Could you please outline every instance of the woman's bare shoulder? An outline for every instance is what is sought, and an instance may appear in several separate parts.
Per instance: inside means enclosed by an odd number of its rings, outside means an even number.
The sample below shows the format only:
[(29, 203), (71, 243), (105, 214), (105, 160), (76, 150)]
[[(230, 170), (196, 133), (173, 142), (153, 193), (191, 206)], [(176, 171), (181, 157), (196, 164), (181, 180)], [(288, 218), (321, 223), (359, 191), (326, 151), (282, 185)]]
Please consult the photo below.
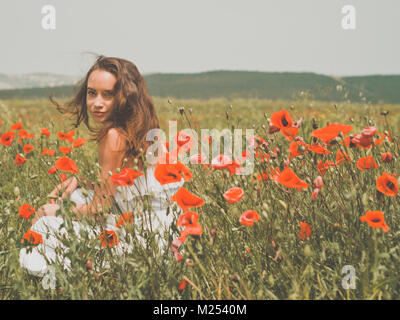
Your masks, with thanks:
[(126, 140), (125, 136), (121, 133), (121, 131), (116, 128), (110, 128), (105, 136), (104, 135), (103, 142), (101, 144), (105, 150), (116, 151), (124, 151), (126, 147)]

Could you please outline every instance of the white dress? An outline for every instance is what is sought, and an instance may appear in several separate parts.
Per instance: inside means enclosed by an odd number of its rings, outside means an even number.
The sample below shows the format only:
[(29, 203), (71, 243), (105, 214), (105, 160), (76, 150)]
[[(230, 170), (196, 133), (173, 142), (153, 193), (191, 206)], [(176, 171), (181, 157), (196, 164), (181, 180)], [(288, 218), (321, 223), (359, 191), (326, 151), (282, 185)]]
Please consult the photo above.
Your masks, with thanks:
[[(135, 179), (133, 186), (119, 187), (114, 197), (122, 213), (133, 212), (134, 224), (141, 229), (155, 232), (159, 248), (164, 251), (170, 246), (163, 232), (171, 232), (170, 227), (181, 211), (178, 207), (175, 211), (171, 209), (174, 205), (170, 201), (170, 197), (175, 194), (184, 183), (184, 179), (178, 182), (161, 185), (154, 176), (155, 166), (149, 166), (146, 174)], [(50, 264), (56, 262), (63, 264), (65, 270), (71, 270), (71, 261), (62, 254), (69, 250), (61, 243), (62, 236), (68, 236), (65, 226), (66, 221), (60, 216), (45, 216), (37, 220), (30, 229), (42, 235), (43, 243), (36, 246), (29, 250), (22, 248), (20, 252), (20, 265), (33, 275), (41, 277), (47, 273)], [(119, 243), (110, 249), (117, 261), (121, 255), (130, 252), (131, 248), (126, 237), (132, 236), (125, 232), (124, 228), (117, 228), (118, 215), (111, 214), (107, 218), (106, 224), (103, 229), (117, 232)], [(101, 230), (99, 225), (92, 227), (77, 221), (72, 221), (73, 229), (79, 240), (81, 231), (85, 230), (90, 238), (98, 240)], [(70, 196), (70, 200), (77, 204), (89, 203), (93, 197), (93, 190), (89, 190), (87, 198), (83, 195), (81, 189), (77, 188)], [(151, 210), (143, 210), (143, 204), (141, 200), (144, 196), (149, 198)], [(143, 246), (146, 242), (144, 238), (136, 235), (136, 239), (140, 241)]]

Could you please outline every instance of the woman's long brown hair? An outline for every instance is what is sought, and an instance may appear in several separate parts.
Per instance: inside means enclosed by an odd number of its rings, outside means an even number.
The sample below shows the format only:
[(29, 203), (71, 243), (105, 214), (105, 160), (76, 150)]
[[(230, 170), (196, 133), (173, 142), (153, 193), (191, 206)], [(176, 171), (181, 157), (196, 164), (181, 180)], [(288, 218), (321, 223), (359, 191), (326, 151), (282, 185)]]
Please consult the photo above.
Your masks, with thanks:
[[(99, 56), (94, 64), (87, 73), (85, 78), (79, 83), (77, 93), (73, 99), (61, 106), (50, 97), (50, 101), (57, 106), (57, 109), (62, 113), (70, 112), (75, 118), (75, 127), (79, 126), (82, 121), (93, 134), (92, 140), (99, 142), (107, 133), (110, 128), (115, 128), (126, 138), (127, 146), (125, 157), (129, 160), (137, 159), (137, 165), (141, 171), (144, 167), (144, 161), (147, 149), (152, 143), (151, 141), (146, 141), (146, 136), (149, 130), (160, 128), (153, 101), (148, 91), (145, 81), (135, 65), (131, 62), (120, 58)], [(114, 97), (115, 103), (113, 111), (109, 118), (99, 130), (90, 126), (86, 101), (88, 78), (93, 71), (99, 69), (112, 73), (117, 79), (114, 89)]]

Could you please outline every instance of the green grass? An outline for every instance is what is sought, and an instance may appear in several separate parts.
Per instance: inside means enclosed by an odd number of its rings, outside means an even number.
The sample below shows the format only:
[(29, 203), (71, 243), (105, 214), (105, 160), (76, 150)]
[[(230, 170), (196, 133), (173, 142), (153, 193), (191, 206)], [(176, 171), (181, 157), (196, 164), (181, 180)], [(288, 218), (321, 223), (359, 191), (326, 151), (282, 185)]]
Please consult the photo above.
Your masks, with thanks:
[[(192, 208), (200, 215), (199, 222), (205, 232), (197, 237), (189, 236), (184, 245), (183, 259), (176, 263), (170, 254), (157, 254), (150, 233), (148, 249), (133, 242), (133, 252), (121, 263), (112, 258), (108, 249), (97, 250), (99, 239), (65, 240), (70, 249), (68, 256), (72, 262), (73, 273), (64, 272), (59, 265), (55, 265), (57, 279), (55, 291), (43, 289), (41, 280), (27, 274), (18, 264), (19, 250), (24, 246), (20, 240), (31, 224), (18, 216), (18, 206), (28, 202), (36, 209), (47, 202), (46, 197), (58, 181), (47, 173), (56, 158), (40, 156), (40, 150), (44, 147), (56, 148), (64, 143), (56, 137), (56, 133), (70, 131), (69, 119), (57, 115), (46, 100), (2, 100), (0, 106), (1, 116), (0, 135), (8, 130), (13, 123), (20, 121), (28, 132), (36, 135), (30, 142), (36, 149), (27, 155), (28, 161), (18, 168), (14, 162), (15, 154), (22, 151), (16, 140), (9, 148), (0, 144), (0, 299), (399, 299), (400, 285), (400, 224), (399, 220), (400, 198), (378, 194), (375, 179), (384, 172), (400, 174), (399, 149), (400, 107), (396, 105), (355, 104), (344, 102), (333, 104), (303, 99), (294, 101), (246, 99), (174, 100), (154, 99), (162, 127), (168, 135), (168, 120), (178, 120), (178, 128), (254, 129), (256, 133), (264, 138), (273, 138), (272, 146), (282, 151), (269, 163), (256, 162), (254, 174), (249, 176), (231, 176), (217, 170), (208, 170), (199, 165), (188, 165), (194, 178), (183, 186), (206, 201), (202, 208)], [(325, 156), (309, 153), (291, 160), (293, 172), (311, 186), (302, 191), (287, 188), (271, 180), (258, 181), (256, 175), (276, 167), (283, 169), (290, 143), (279, 133), (268, 135), (268, 119), (276, 111), (286, 109), (294, 119), (304, 118), (298, 134), (310, 143), (313, 120), (321, 129), (330, 121), (353, 125), (352, 133), (356, 134), (369, 124), (375, 125), (379, 132), (389, 131), (393, 139), (368, 150), (358, 148), (346, 150), (353, 161), (330, 168), (323, 177), (324, 185), (316, 201), (311, 199), (313, 179), (319, 175), (316, 164), (321, 159), (334, 161), (339, 144), (328, 147), (333, 152)], [(92, 143), (87, 143), (70, 155), (78, 164), (80, 174), (95, 181), (96, 146)], [(359, 219), (369, 210), (381, 210), (390, 229), (387, 233), (370, 227)], [(356, 288), (347, 290), (342, 288), (342, 268), (347, 265), (354, 266), (356, 277)], [(221, 195), (232, 186), (240, 186), (246, 193), (239, 202), (230, 205)], [(239, 224), (239, 218), (244, 210), (257, 210), (261, 219), (252, 227)], [(357, 170), (356, 159), (370, 154), (379, 165), (378, 169), (363, 171)], [(312, 226), (312, 236), (305, 240), (299, 239), (299, 222), (306, 222)], [(382, 163), (380, 156), (382, 152), (390, 152), (394, 155), (392, 163)], [(40, 128), (48, 127), (52, 134), (49, 138), (40, 138)], [(83, 127), (76, 129), (75, 137), (87, 136), (87, 130)], [(89, 272), (85, 266), (88, 256), (93, 262), (95, 268)], [(70, 217), (68, 209), (70, 204), (67, 200), (62, 206), (64, 216)], [(183, 291), (177, 289), (183, 278), (190, 282)], [(103, 261), (110, 261), (110, 269), (100, 267)], [(386, 117), (380, 114), (385, 110), (390, 112)], [(178, 111), (180, 107), (186, 108), (182, 115)]]

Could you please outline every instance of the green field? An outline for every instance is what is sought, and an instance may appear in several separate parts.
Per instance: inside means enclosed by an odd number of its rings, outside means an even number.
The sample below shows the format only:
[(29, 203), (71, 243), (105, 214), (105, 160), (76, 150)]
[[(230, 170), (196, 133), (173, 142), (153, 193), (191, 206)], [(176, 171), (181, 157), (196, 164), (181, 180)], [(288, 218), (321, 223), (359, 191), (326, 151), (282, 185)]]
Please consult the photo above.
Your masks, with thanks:
[[(147, 235), (151, 245), (146, 248), (134, 243), (134, 251), (121, 263), (115, 262), (108, 249), (96, 250), (100, 240), (91, 241), (66, 240), (72, 265), (72, 273), (65, 272), (59, 264), (55, 266), (57, 280), (55, 289), (44, 289), (41, 279), (29, 275), (19, 267), (19, 250), (27, 245), (20, 242), (30, 225), (29, 219), (22, 219), (18, 214), (20, 205), (29, 202), (36, 210), (47, 201), (47, 196), (57, 182), (57, 176), (50, 176), (47, 172), (61, 152), (54, 157), (41, 157), (41, 150), (45, 147), (57, 150), (64, 142), (57, 138), (56, 133), (72, 130), (70, 119), (57, 113), (47, 100), (0, 100), (0, 135), (8, 131), (13, 123), (22, 122), (23, 128), (36, 136), (23, 142), (34, 146), (34, 151), (26, 155), (27, 161), (19, 167), (14, 162), (17, 153), (22, 153), (22, 145), (15, 140), (11, 146), (0, 145), (0, 299), (313, 299), (400, 299), (400, 219), (400, 195), (390, 196), (378, 192), (376, 180), (384, 172), (400, 175), (399, 149), (400, 105), (368, 102), (351, 103), (341, 98), (334, 102), (321, 102), (306, 95), (279, 100), (247, 98), (179, 99), (156, 98), (155, 102), (162, 128), (167, 132), (168, 120), (178, 120), (178, 130), (190, 127), (197, 131), (203, 128), (254, 129), (257, 135), (265, 139), (272, 138), (269, 150), (260, 150), (261, 154), (279, 147), (277, 155), (262, 163), (257, 157), (254, 174), (249, 176), (229, 175), (227, 171), (205, 169), (200, 165), (187, 165), (194, 177), (183, 186), (206, 201), (202, 207), (190, 209), (198, 213), (203, 232), (200, 236), (189, 236), (184, 244), (183, 259), (177, 263), (171, 254), (156, 255), (151, 233)], [(391, 138), (369, 149), (343, 147), (341, 138), (337, 137), (337, 143), (327, 147), (332, 153), (325, 155), (309, 152), (291, 159), (290, 168), (310, 186), (300, 191), (286, 187), (271, 179), (258, 181), (257, 176), (276, 168), (283, 170), (290, 143), (281, 133), (268, 134), (268, 120), (273, 113), (285, 109), (294, 120), (304, 118), (298, 133), (307, 144), (312, 142), (311, 133), (316, 127), (322, 128), (331, 123), (340, 123), (352, 126), (352, 134), (356, 135), (366, 126), (375, 126), (379, 134), (388, 131)], [(79, 174), (96, 181), (94, 170), (97, 160), (95, 143), (88, 142), (69, 155), (79, 166)], [(320, 175), (316, 164), (321, 160), (336, 162), (337, 149), (345, 151), (352, 158), (330, 168), (323, 176), (324, 184), (316, 200), (312, 200), (313, 180)], [(382, 211), (389, 230), (373, 228), (359, 219), (366, 211)], [(343, 269), (348, 264), (355, 269), (355, 288), (345, 290), (342, 285)], [(236, 203), (228, 203), (222, 196), (225, 191), (236, 186), (244, 190), (244, 197)], [(260, 220), (252, 226), (242, 225), (238, 219), (245, 210), (257, 210)], [(358, 158), (372, 155), (379, 168), (362, 171), (356, 165)], [(312, 228), (311, 236), (300, 240), (300, 222), (307, 222)], [(83, 127), (75, 129), (75, 137), (87, 137), (88, 131)], [(63, 217), (71, 217), (68, 200), (62, 206)], [(393, 157), (392, 162), (384, 163), (380, 155), (389, 151)], [(87, 269), (87, 258), (100, 263), (91, 270)], [(52, 135), (48, 138), (40, 136), (41, 128), (48, 128)], [(188, 283), (184, 290), (177, 289), (184, 279)], [(126, 232), (141, 232), (133, 225)], [(109, 268), (100, 267), (105, 260), (111, 264)]]

